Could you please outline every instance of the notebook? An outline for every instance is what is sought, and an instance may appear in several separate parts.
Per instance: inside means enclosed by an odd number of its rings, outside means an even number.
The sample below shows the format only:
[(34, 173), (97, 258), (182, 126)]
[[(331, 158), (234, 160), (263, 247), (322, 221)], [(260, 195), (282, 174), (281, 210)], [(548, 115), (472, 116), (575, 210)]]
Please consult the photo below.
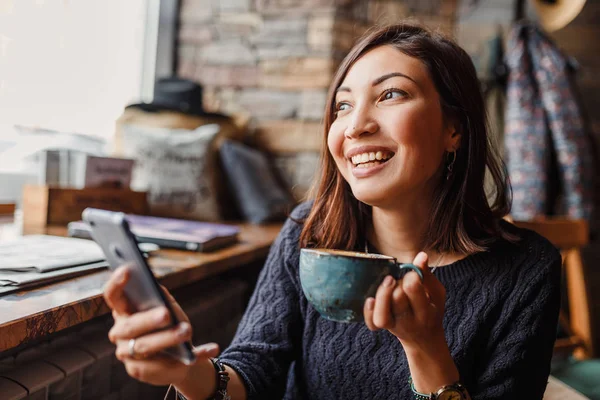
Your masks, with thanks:
[(104, 261), (105, 257), (101, 249), (96, 243), (87, 240), (65, 237), (42, 235), (31, 235), (20, 237), (10, 241), (0, 242), (0, 273), (7, 272), (27, 272), (46, 273), (52, 271)]
[[(130, 225), (130, 229), (139, 242), (156, 244), (161, 247), (201, 252), (207, 252), (233, 244), (237, 242), (240, 229), (235, 226), (223, 224), (177, 219), (135, 215), (128, 214), (126, 218)], [(91, 239), (90, 227), (84, 221), (75, 221), (68, 224), (68, 235), (74, 237)]]

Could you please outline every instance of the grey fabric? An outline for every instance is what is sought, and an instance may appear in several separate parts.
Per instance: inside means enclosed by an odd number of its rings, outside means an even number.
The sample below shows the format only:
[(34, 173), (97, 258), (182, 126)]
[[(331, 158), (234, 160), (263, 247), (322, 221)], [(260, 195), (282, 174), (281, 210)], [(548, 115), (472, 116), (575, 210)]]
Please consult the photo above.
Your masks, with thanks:
[(258, 150), (237, 142), (225, 140), (220, 147), (220, 153), (222, 165), (238, 208), (245, 219), (253, 223), (260, 223), (284, 218), (294, 205), (291, 195), (279, 184), (265, 155)]
[(125, 124), (122, 128), (122, 136), (123, 156), (135, 159), (131, 186), (133, 190), (148, 191), (148, 202), (151, 214), (157, 216), (208, 221), (217, 221), (221, 219), (217, 190), (216, 173), (217, 163), (213, 145), (221, 127), (217, 124), (202, 125), (192, 130), (177, 128), (162, 128)]

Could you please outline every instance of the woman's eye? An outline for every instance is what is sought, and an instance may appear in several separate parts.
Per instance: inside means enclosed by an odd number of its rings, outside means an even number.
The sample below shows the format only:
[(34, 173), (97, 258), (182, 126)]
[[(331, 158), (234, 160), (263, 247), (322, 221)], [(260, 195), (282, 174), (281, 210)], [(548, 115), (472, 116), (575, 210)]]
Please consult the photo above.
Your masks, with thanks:
[(406, 95), (406, 92), (399, 90), (390, 90), (383, 94), (383, 100), (388, 100), (403, 97)]
[(349, 110), (351, 106), (350, 105), (350, 104), (343, 102), (341, 102), (336, 105), (336, 111), (342, 111)]

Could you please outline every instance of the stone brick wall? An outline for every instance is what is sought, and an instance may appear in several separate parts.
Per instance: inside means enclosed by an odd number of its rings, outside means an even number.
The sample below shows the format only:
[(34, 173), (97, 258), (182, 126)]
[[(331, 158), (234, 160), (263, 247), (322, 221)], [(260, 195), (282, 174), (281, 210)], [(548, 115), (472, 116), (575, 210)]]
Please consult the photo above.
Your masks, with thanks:
[(452, 31), (456, 0), (376, 0), (183, 0), (181, 5), (178, 62), (180, 75), (201, 82), (205, 88), (205, 108), (228, 113), (247, 113), (254, 119), (253, 140), (273, 154), (275, 164), (283, 178), (298, 199), (305, 194), (318, 161), (318, 152), (321, 141), (320, 122), (324, 112), (327, 88), (339, 63), (360, 35), (372, 24), (390, 22), (410, 16), (446, 31)]

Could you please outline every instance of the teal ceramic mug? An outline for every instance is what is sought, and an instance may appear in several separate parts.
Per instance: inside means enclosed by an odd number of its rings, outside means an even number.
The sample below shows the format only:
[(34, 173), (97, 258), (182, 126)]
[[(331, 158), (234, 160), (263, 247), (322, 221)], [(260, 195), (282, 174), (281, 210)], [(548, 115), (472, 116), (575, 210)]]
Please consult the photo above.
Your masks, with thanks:
[(340, 322), (359, 322), (364, 321), (363, 312), (364, 303), (367, 298), (375, 296), (378, 287), (387, 275), (391, 275), (398, 280), (405, 271), (415, 271), (423, 281), (422, 271), (416, 266), (412, 264), (398, 264), (395, 258), (386, 255), (327, 249), (301, 249), (299, 274), (302, 288), (307, 299), (324, 318)]

